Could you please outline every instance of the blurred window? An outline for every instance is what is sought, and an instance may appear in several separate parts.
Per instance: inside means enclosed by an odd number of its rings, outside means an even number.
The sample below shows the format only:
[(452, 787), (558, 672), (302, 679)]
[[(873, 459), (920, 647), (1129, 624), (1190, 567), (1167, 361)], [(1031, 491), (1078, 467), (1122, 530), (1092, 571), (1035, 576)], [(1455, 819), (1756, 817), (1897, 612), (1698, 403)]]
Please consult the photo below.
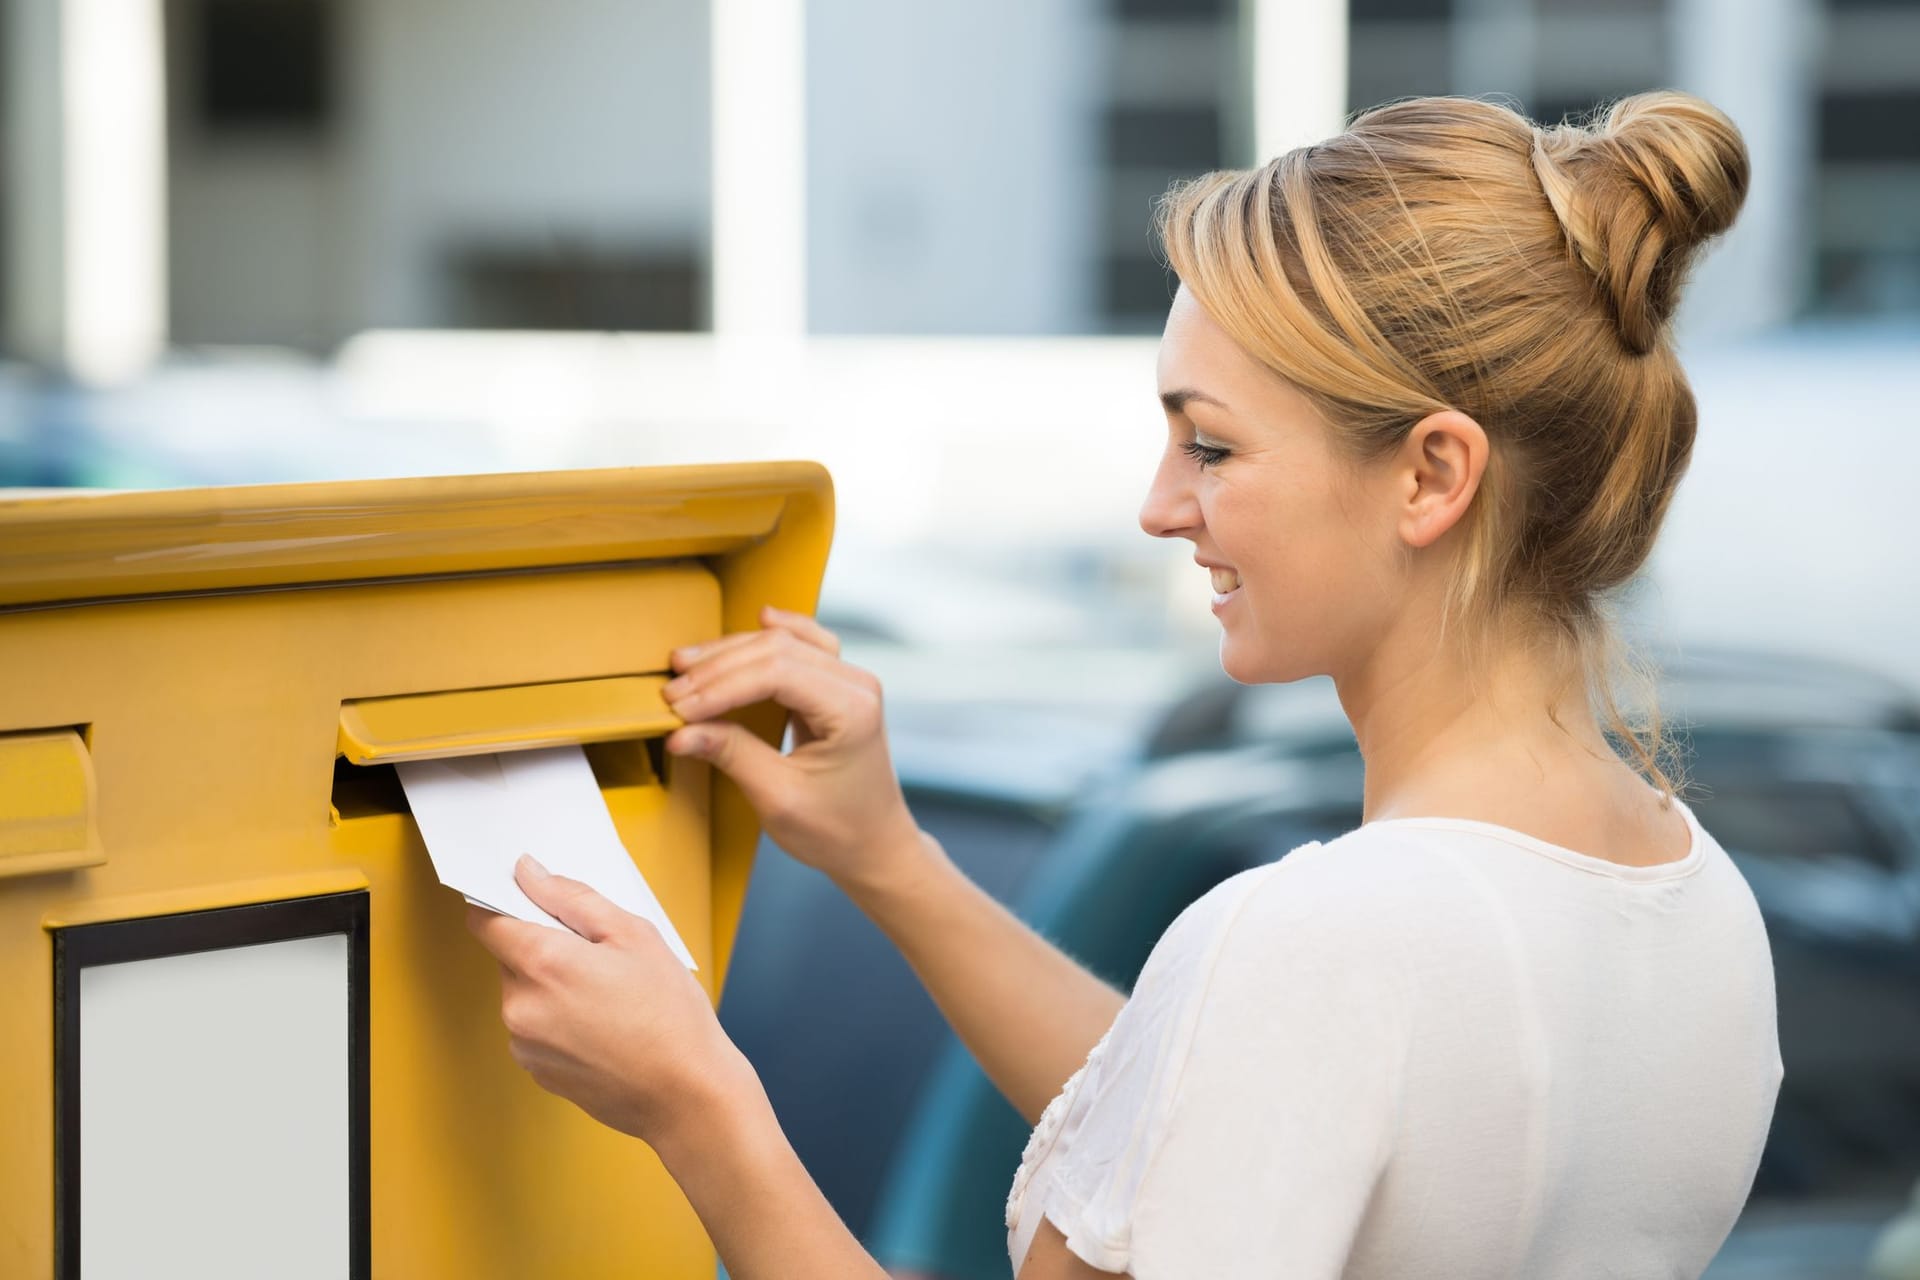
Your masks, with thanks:
[(446, 266), (450, 287), (449, 310), (466, 327), (519, 329), (681, 331), (705, 326), (704, 263), (690, 251), (649, 252), (587, 242), (524, 246), (509, 242), (449, 247)]
[(1920, 69), (1916, 70), (1915, 86), (1879, 91), (1833, 91), (1823, 95), (1818, 112), (1819, 149), (1823, 158), (1833, 161), (1904, 162), (1920, 161)]
[(1809, 103), (1816, 166), (1810, 207), (1813, 311), (1845, 315), (1920, 315), (1920, 60), (1912, 55), (1920, 46), (1920, 0), (1827, 0), (1824, 45), (1816, 71), (1815, 100)]
[(1351, 0), (1349, 11), (1351, 20), (1356, 23), (1367, 23), (1385, 21), (1445, 21), (1453, 16), (1453, 0)]
[(1232, 17), (1237, 0), (1114, 0), (1113, 7), (1116, 15), (1124, 19), (1138, 18), (1159, 19), (1186, 19), (1214, 21)]
[(1249, 71), (1241, 62), (1239, 5), (1218, 0), (1113, 0), (1109, 58), (1103, 74), (1105, 144), (1100, 197), (1109, 210), (1099, 223), (1105, 234), (1098, 283), (1099, 327), (1111, 332), (1159, 333), (1177, 282), (1163, 263), (1151, 229), (1153, 202), (1176, 181), (1216, 169), (1262, 162), (1268, 158), (1251, 154)]
[(1173, 170), (1196, 165), (1208, 170), (1225, 164), (1220, 107), (1216, 104), (1161, 106), (1115, 106), (1107, 116), (1107, 159), (1114, 166), (1158, 167)]
[(200, 128), (207, 134), (264, 129), (317, 135), (326, 128), (332, 105), (332, 21), (336, 8), (325, 0), (197, 0), (190, 10), (199, 68), (195, 98)]

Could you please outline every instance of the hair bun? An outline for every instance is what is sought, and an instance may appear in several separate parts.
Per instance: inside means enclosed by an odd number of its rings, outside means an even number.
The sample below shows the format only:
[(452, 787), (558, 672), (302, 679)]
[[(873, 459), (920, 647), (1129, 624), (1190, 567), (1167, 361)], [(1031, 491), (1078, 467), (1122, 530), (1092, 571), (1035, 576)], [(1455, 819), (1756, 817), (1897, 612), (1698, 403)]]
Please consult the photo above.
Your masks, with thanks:
[(1725, 114), (1699, 98), (1675, 91), (1656, 91), (1621, 98), (1597, 121), (1535, 129), (1532, 163), (1575, 254), (1596, 277), (1609, 304), (1622, 342), (1635, 353), (1649, 352), (1661, 339), (1697, 250), (1730, 227), (1746, 196), (1750, 162), (1739, 130)]

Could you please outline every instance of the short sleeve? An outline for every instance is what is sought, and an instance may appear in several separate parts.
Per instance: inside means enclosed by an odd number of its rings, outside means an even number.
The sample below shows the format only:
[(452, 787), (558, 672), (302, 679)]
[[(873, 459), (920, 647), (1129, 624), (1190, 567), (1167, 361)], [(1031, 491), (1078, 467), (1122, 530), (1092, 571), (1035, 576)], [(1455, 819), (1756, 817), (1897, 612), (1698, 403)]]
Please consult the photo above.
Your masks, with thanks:
[(1147, 967), (1070, 1112), (1043, 1212), (1065, 1235), (1068, 1249), (1095, 1267), (1147, 1280), (1218, 1276), (1337, 1280), (1393, 1144), (1409, 1032), (1404, 960), (1396, 931), (1368, 918), (1364, 892), (1341, 889), (1338, 877), (1291, 873), (1295, 855), (1260, 877), (1237, 877), (1216, 889), (1238, 888), (1189, 924), (1184, 944)]

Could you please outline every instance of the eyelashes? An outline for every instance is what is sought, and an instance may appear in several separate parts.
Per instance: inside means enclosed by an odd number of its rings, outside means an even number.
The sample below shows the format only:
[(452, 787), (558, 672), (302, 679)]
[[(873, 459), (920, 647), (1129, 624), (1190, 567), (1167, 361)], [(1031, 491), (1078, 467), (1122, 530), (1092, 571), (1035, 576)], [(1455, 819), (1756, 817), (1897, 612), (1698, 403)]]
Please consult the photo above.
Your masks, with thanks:
[(1186, 441), (1181, 444), (1182, 451), (1192, 458), (1203, 468), (1216, 464), (1229, 456), (1231, 451), (1226, 448), (1202, 445), (1195, 441)]

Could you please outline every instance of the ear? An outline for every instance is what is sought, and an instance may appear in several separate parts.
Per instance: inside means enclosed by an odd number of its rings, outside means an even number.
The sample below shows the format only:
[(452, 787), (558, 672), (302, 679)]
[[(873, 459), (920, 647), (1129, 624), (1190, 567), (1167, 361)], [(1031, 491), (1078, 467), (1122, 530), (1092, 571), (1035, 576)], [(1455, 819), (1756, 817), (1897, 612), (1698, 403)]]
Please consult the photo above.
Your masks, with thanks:
[(1489, 445), (1485, 430), (1469, 415), (1450, 409), (1429, 414), (1414, 425), (1397, 452), (1396, 465), (1402, 502), (1396, 527), (1405, 544), (1419, 549), (1431, 545), (1462, 519), (1478, 489), (1488, 461)]

